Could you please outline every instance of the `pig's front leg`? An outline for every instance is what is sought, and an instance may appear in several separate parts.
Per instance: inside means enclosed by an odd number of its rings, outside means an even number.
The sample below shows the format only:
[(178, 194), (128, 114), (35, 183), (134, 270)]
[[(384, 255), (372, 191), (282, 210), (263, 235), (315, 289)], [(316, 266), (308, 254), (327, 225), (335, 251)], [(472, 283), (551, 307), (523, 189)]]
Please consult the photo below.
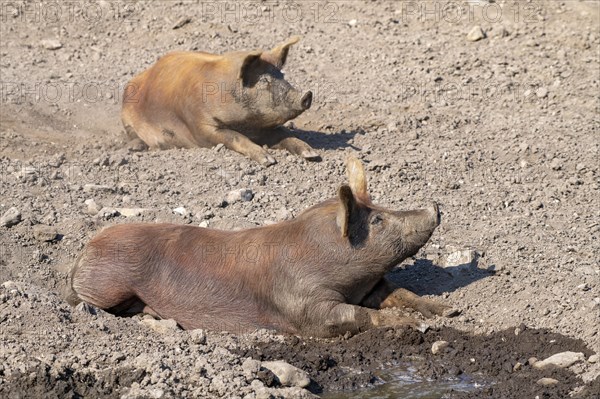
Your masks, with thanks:
[(363, 305), (371, 308), (378, 309), (391, 308), (395, 307), (400, 308), (410, 308), (416, 310), (428, 318), (438, 315), (442, 316), (451, 317), (457, 315), (458, 311), (431, 299), (421, 297), (404, 288), (394, 288), (387, 280), (382, 279), (374, 288), (370, 294), (362, 301)]
[(318, 328), (315, 334), (324, 337), (333, 337), (347, 333), (356, 334), (375, 327), (412, 327), (421, 331), (425, 331), (428, 327), (412, 318), (406, 317), (402, 317), (363, 307), (344, 303), (337, 303), (329, 311), (324, 314), (321, 320), (313, 320)]
[(262, 144), (266, 144), (268, 147), (278, 149), (285, 149), (291, 153), (302, 157), (310, 161), (316, 161), (320, 160), (320, 156), (310, 145), (296, 137), (294, 135), (289, 129), (283, 126), (281, 126), (274, 129), (264, 132), (257, 141)]
[(230, 129), (213, 127), (214, 126), (204, 126), (203, 135), (208, 136), (209, 140), (214, 143), (221, 143), (227, 148), (247, 156), (266, 167), (276, 163), (275, 159), (264, 149), (252, 141), (247, 137), (241, 133)]

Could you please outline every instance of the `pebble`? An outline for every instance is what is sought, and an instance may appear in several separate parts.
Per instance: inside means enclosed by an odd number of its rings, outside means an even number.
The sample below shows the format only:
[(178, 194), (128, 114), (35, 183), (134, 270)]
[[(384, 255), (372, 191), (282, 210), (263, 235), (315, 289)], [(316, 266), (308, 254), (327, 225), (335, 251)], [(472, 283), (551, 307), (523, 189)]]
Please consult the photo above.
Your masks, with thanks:
[(161, 334), (171, 334), (177, 332), (179, 329), (175, 320), (171, 319), (158, 320), (151, 318), (145, 318), (140, 321), (153, 330)]
[(472, 42), (475, 42), (485, 38), (485, 33), (481, 27), (479, 26), (474, 26), (468, 34), (467, 39)]
[(173, 25), (172, 29), (176, 30), (186, 25), (191, 22), (191, 18), (189, 17), (182, 17)]
[(241, 366), (242, 368), (246, 373), (253, 374), (257, 373), (260, 369), (261, 365), (261, 362), (251, 358), (247, 358), (242, 364)]
[(549, 386), (558, 384), (559, 381), (555, 379), (551, 378), (547, 378), (543, 377), (545, 378), (540, 378), (536, 383), (539, 385), (545, 386)]
[(310, 383), (310, 377), (306, 372), (283, 361), (267, 361), (262, 363), (262, 367), (268, 369), (274, 373), (283, 387), (284, 386), (306, 388)]
[(139, 216), (144, 212), (148, 210), (149, 209), (143, 208), (117, 208), (116, 211), (121, 215), (125, 217), (130, 217)]
[(566, 368), (570, 366), (575, 363), (585, 360), (584, 354), (580, 352), (574, 352), (566, 351), (551, 356), (543, 360), (535, 362), (533, 365), (534, 368), (542, 370), (552, 367)]
[(477, 267), (479, 256), (478, 252), (474, 250), (458, 250), (448, 254), (442, 264), (443, 267), (448, 268), (452, 267), (459, 268), (473, 268)]
[(432, 346), (431, 351), (434, 355), (444, 351), (448, 348), (449, 344), (447, 341), (441, 340), (433, 343)]
[(33, 234), (36, 240), (43, 242), (48, 242), (55, 241), (58, 237), (58, 231), (53, 227), (45, 225), (40, 224), (33, 227)]
[(191, 342), (197, 345), (202, 345), (206, 344), (206, 339), (207, 339), (205, 331), (202, 329), (196, 329), (189, 331), (189, 333)]
[(52, 50), (57, 50), (63, 47), (62, 43), (56, 39), (45, 39), (40, 42), (40, 43), (45, 49)]
[(358, 21), (355, 19), (351, 19), (348, 23), (349, 26), (353, 27), (357, 25)]
[(199, 223), (199, 227), (206, 228), (208, 228), (209, 224), (209, 221), (205, 220)]
[(548, 89), (544, 87), (541, 87), (537, 89), (536, 94), (537, 97), (542, 99), (547, 97), (549, 92), (548, 93)]
[(114, 191), (113, 187), (106, 185), (89, 184), (85, 184), (83, 188), (84, 192), (112, 192)]
[(247, 202), (253, 199), (254, 195), (251, 189), (236, 189), (238, 190), (233, 190), (226, 194), (225, 201), (228, 204), (233, 204), (240, 201), (244, 201)]
[(5, 227), (11, 227), (21, 222), (21, 220), (22, 220), (20, 211), (15, 207), (12, 207), (6, 211), (0, 218), (0, 226)]
[(174, 209), (173, 208), (173, 212), (182, 216), (186, 216), (188, 213), (185, 207), (179, 207)]
[(96, 203), (94, 199), (88, 199), (84, 202), (86, 206), (87, 204), (87, 213), (92, 215), (96, 215), (102, 208), (99, 204)]
[(593, 354), (595, 355), (591, 355), (588, 360), (589, 363), (598, 363), (600, 360), (600, 356), (597, 354)]

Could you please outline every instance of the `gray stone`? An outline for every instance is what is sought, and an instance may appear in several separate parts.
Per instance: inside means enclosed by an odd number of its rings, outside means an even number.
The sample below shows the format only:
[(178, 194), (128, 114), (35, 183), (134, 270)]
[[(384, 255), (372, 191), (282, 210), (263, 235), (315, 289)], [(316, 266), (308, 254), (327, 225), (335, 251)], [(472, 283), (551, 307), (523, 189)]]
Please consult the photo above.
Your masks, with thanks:
[(308, 374), (302, 370), (295, 367), (283, 361), (268, 361), (266, 362), (262, 362), (262, 367), (263, 367), (273, 372), (283, 386), (306, 388), (310, 383), (310, 378)]
[(55, 39), (45, 39), (40, 42), (40, 43), (45, 49), (52, 50), (57, 50), (63, 47), (62, 43), (59, 40)]
[(189, 333), (191, 342), (198, 345), (202, 345), (206, 344), (206, 334), (204, 330), (202, 329), (196, 329), (189, 331)]
[(173, 208), (173, 212), (182, 216), (187, 216), (188, 213), (185, 207), (179, 207), (174, 209)]
[(600, 361), (600, 356), (597, 354), (593, 354), (595, 355), (591, 355), (588, 359), (588, 362), (591, 363), (596, 363)]
[(151, 318), (146, 318), (141, 320), (141, 323), (145, 325), (155, 331), (161, 334), (171, 334), (176, 333), (179, 329), (175, 320), (171, 319), (158, 320)]
[(33, 227), (33, 233), (36, 240), (43, 242), (48, 242), (55, 241), (58, 237), (58, 232), (55, 227), (40, 224)]
[(100, 205), (96, 203), (94, 199), (88, 199), (84, 202), (86, 206), (87, 204), (87, 213), (92, 215), (96, 215), (102, 208)]
[(454, 250), (450, 247), (447, 249), (453, 250), (442, 260), (441, 265), (446, 268), (456, 268), (456, 270), (465, 269), (476, 268), (478, 263), (479, 255), (477, 251), (469, 249), (458, 250)]
[(83, 186), (84, 192), (113, 192), (114, 188), (110, 186), (106, 185), (90, 184), (86, 184)]
[(543, 377), (545, 378), (541, 378), (536, 382), (538, 385), (545, 386), (550, 386), (558, 384), (559, 381), (555, 379), (551, 378), (547, 378)]
[(144, 212), (148, 210), (149, 209), (143, 208), (116, 208), (116, 211), (121, 215), (126, 217), (130, 217), (139, 216)]
[(448, 348), (449, 344), (447, 341), (441, 340), (433, 343), (432, 346), (431, 351), (434, 355), (444, 351)]
[(584, 354), (580, 352), (575, 352), (565, 351), (567, 352), (558, 353), (549, 357), (549, 358), (539, 361), (535, 362), (533, 365), (534, 368), (542, 370), (547, 369), (552, 367), (565, 368), (570, 366), (578, 362), (586, 360)]
[(12, 207), (6, 211), (0, 218), (0, 226), (5, 227), (11, 227), (21, 222), (21, 220), (22, 220), (20, 211), (15, 207)]
[(486, 37), (485, 33), (481, 27), (479, 26), (474, 26), (468, 34), (467, 37), (468, 40), (474, 42), (478, 41), (485, 38)]
[(536, 94), (537, 97), (542, 99), (547, 97), (549, 92), (548, 93), (548, 89), (544, 87), (541, 87), (537, 89)]
[(237, 202), (244, 201), (250, 201), (253, 199), (254, 195), (251, 189), (236, 189), (238, 190), (233, 190), (226, 194), (225, 201), (229, 204), (233, 204)]
[(191, 22), (191, 18), (189, 17), (181, 17), (181, 18), (177, 20), (177, 22), (173, 25), (172, 29), (176, 30), (186, 25)]
[(261, 364), (261, 362), (251, 358), (247, 358), (242, 364), (241, 366), (244, 371), (244, 372), (252, 374), (256, 373), (260, 370)]

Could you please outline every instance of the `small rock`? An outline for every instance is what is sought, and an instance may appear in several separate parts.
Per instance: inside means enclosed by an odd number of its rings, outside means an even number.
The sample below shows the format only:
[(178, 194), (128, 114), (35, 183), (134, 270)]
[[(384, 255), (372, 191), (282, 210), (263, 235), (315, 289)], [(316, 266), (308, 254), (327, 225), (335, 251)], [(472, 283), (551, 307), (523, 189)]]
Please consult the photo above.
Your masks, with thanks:
[(584, 283), (579, 285), (578, 284), (577, 289), (584, 291), (588, 291), (590, 289), (588, 285), (586, 284), (588, 283)]
[(182, 216), (186, 216), (188, 213), (185, 207), (180, 207), (173, 209), (173, 212), (178, 214)]
[(113, 187), (106, 185), (89, 184), (85, 184), (83, 188), (85, 193), (86, 192), (112, 192), (114, 191)]
[(237, 189), (239, 190), (235, 190), (231, 191), (226, 195), (225, 200), (228, 204), (232, 204), (241, 201), (250, 201), (252, 200), (254, 195), (251, 189)]
[(75, 311), (78, 312), (91, 315), (97, 315), (99, 311), (99, 309), (85, 302), (81, 302), (75, 306)]
[(548, 89), (544, 87), (541, 87), (537, 89), (536, 94), (537, 97), (542, 99), (547, 97), (548, 95)]
[(353, 19), (349, 21), (348, 24), (349, 26), (353, 27), (357, 25), (358, 21), (355, 19)]
[(16, 208), (12, 207), (6, 211), (0, 218), (0, 226), (7, 227), (11, 227), (21, 222), (21, 215), (20, 211)]
[(262, 367), (268, 369), (274, 373), (283, 387), (284, 386), (306, 388), (310, 383), (310, 378), (308, 373), (289, 364), (283, 361), (269, 361), (265, 362), (262, 362)]
[(448, 267), (463, 268), (473, 268), (477, 267), (479, 256), (478, 252), (474, 250), (458, 250), (448, 254), (443, 262), (443, 267), (450, 268)]
[(108, 207), (104, 207), (98, 212), (97, 216), (104, 219), (110, 219), (119, 215), (119, 213), (116, 209)]
[(93, 215), (99, 214), (98, 213), (102, 207), (98, 204), (96, 203), (94, 199), (88, 199), (84, 202), (87, 206), (87, 213)]
[(176, 30), (186, 25), (191, 22), (191, 18), (189, 17), (182, 17), (173, 25), (172, 29)]
[(575, 363), (585, 360), (584, 354), (580, 352), (573, 352), (568, 351), (559, 353), (549, 357), (549, 358), (534, 363), (533, 366), (534, 368), (542, 370), (552, 367), (565, 368), (570, 366)]
[(199, 223), (199, 227), (207, 228), (209, 225), (209, 221), (205, 220)]
[(371, 171), (378, 171), (386, 169), (390, 167), (390, 163), (383, 159), (379, 158), (377, 159), (371, 160), (367, 166), (367, 169)]
[(242, 368), (246, 373), (253, 374), (257, 373), (260, 369), (261, 365), (261, 362), (251, 358), (247, 358), (242, 364), (241, 366)]
[(513, 371), (517, 371), (521, 370), (523, 365), (521, 364), (523, 363), (518, 362), (514, 365), (513, 370)]
[(149, 209), (143, 208), (116, 208), (117, 212), (121, 215), (127, 217), (139, 216), (144, 212), (148, 210)]
[(292, 219), (293, 216), (291, 212), (285, 208), (280, 208), (276, 213), (276, 219), (280, 221)]
[(206, 342), (206, 334), (204, 330), (202, 329), (194, 329), (189, 332), (191, 342), (198, 345), (204, 345)]
[(449, 344), (447, 341), (440, 340), (433, 343), (432, 346), (431, 351), (434, 355), (444, 351), (448, 348)]
[(600, 356), (597, 354), (593, 354), (595, 355), (591, 355), (588, 360), (589, 363), (596, 363), (600, 361)]
[(474, 26), (468, 34), (467, 37), (468, 40), (474, 42), (478, 41), (485, 38), (486, 37), (485, 33), (481, 27), (479, 26)]
[(179, 329), (175, 320), (171, 319), (158, 320), (151, 318), (145, 318), (140, 321), (153, 330), (161, 334), (172, 334), (180, 330)]
[(33, 226), (33, 234), (36, 240), (43, 242), (49, 242), (54, 241), (58, 238), (58, 234), (57, 230), (53, 227), (45, 225), (40, 225)]
[(59, 49), (63, 47), (62, 43), (56, 39), (45, 39), (40, 42), (40, 44), (46, 49), (51, 50), (55, 50)]
[(539, 385), (546, 386), (550, 386), (558, 384), (559, 381), (555, 379), (551, 378), (547, 378), (543, 377), (545, 378), (540, 378), (536, 383)]

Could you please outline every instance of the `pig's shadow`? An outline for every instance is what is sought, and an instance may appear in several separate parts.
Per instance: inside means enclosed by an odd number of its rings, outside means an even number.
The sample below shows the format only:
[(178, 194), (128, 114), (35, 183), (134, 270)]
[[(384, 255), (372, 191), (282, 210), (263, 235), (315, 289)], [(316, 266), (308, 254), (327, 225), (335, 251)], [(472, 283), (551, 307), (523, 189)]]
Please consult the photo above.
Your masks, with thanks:
[(468, 264), (443, 268), (436, 265), (430, 260), (426, 259), (416, 259), (414, 263), (403, 268), (397, 268), (388, 274), (386, 277), (397, 286), (407, 289), (418, 295), (439, 295), (446, 292), (452, 292), (459, 288), (466, 286), (476, 281), (495, 275), (495, 271), (486, 269), (481, 269), (473, 265)]
[(336, 133), (326, 133), (318, 131), (302, 130), (303, 129), (294, 128), (292, 130), (295, 136), (308, 144), (315, 149), (327, 150), (331, 150), (350, 147), (357, 150), (360, 149), (349, 143), (357, 134), (365, 134), (364, 129), (358, 129), (350, 131), (343, 129)]

